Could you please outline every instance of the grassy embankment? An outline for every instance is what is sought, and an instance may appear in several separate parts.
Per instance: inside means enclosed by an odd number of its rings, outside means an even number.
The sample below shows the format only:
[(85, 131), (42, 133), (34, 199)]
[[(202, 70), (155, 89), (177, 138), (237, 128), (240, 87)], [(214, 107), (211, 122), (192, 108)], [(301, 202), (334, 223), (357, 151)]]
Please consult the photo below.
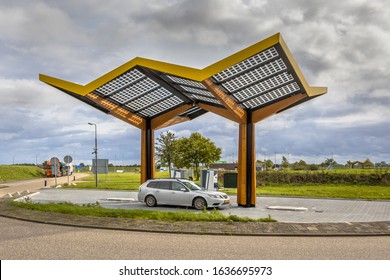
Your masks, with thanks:
[(39, 178), (43, 177), (43, 170), (35, 166), (10, 165), (0, 165), (0, 182), (23, 180), (30, 179)]

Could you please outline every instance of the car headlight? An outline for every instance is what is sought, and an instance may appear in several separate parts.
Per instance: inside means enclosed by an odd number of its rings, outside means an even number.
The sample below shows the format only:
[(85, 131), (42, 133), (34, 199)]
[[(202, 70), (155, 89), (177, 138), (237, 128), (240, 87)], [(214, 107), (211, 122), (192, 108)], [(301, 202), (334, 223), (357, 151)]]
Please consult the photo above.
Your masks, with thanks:
[(220, 198), (220, 196), (219, 195), (211, 194), (206, 194), (210, 197), (215, 198)]

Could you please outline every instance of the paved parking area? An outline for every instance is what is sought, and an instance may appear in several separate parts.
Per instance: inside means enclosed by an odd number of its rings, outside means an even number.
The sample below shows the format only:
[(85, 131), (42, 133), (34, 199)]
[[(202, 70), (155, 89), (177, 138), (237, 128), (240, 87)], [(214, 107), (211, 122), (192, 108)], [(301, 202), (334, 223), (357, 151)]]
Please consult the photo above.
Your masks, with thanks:
[[(220, 210), (223, 213), (254, 218), (264, 218), (270, 215), (280, 222), (297, 223), (319, 223), (362, 222), (390, 221), (390, 201), (347, 200), (343, 199), (323, 199), (280, 197), (257, 197), (257, 204), (255, 208), (247, 208), (237, 207), (236, 196), (231, 196), (232, 204), (230, 207)], [(99, 202), (103, 207), (110, 208), (135, 209), (174, 211), (197, 211), (192, 209), (162, 206), (154, 208), (149, 208), (142, 203), (137, 201), (137, 192), (131, 191), (118, 191), (102, 190), (60, 189), (41, 189), (37, 193), (30, 195), (31, 201), (44, 203), (51, 202), (70, 202), (78, 204), (85, 204)], [(289, 209), (287, 210), (276, 210), (268, 209), (269, 206), (276, 206), (275, 209)], [(296, 211), (292, 209), (301, 210)]]

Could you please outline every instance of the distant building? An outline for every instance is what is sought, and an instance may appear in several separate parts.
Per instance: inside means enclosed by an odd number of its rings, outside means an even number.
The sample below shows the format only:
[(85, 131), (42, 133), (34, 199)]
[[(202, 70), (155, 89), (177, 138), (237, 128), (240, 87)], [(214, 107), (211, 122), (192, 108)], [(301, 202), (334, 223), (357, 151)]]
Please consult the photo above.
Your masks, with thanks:
[(233, 170), (237, 170), (238, 168), (238, 163), (214, 163), (210, 165), (210, 169), (216, 169)]

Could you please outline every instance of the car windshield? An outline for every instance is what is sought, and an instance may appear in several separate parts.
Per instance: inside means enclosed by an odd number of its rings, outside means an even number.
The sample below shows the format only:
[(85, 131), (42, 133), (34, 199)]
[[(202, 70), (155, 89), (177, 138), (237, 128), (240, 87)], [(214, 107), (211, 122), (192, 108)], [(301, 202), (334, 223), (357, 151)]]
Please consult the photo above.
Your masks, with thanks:
[(182, 183), (184, 183), (188, 189), (193, 190), (191, 191), (203, 190), (202, 188), (193, 182), (191, 181), (182, 181)]

